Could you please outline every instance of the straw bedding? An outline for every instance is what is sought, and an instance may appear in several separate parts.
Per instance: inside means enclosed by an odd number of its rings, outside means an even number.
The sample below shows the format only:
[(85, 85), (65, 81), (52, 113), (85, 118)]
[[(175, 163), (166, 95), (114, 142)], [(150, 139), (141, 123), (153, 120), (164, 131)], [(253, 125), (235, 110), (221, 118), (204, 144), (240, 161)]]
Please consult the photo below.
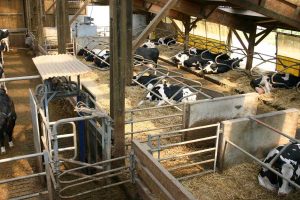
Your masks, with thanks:
[[(257, 176), (260, 166), (253, 163), (245, 163), (226, 170), (222, 174), (216, 173), (194, 178), (187, 180), (181, 182), (186, 187), (199, 199), (211, 199), (215, 200), (238, 199), (282, 199), (281, 197), (277, 197), (276, 193), (270, 192), (259, 186)], [(269, 102), (270, 106), (260, 103), (258, 107), (258, 113), (263, 113), (273, 111), (277, 105), (287, 108), (294, 107), (300, 109), (300, 98), (298, 93), (294, 90), (278, 90), (271, 93), (260, 96), (260, 101)], [(236, 94), (236, 88), (241, 92), (254, 92), (249, 83), (251, 77), (244, 72), (236, 70), (227, 73), (218, 75), (238, 84), (237, 88), (224, 87), (220, 89), (224, 93)], [(99, 103), (109, 113), (109, 73), (106, 71), (101, 71), (94, 69), (93, 72), (85, 76), (96, 80), (105, 95)], [(143, 99), (146, 93), (145, 90), (137, 86), (132, 87), (126, 87), (126, 98), (125, 102), (126, 110), (135, 108), (139, 101)], [(145, 130), (172, 124), (180, 123), (181, 119), (179, 117), (175, 119), (173, 118), (161, 120), (155, 120), (134, 124), (134, 131), (141, 130)], [(175, 109), (170, 108), (154, 111), (150, 110), (148, 111), (138, 112), (134, 115), (134, 119), (151, 118), (149, 117), (168, 115), (176, 113)], [(162, 151), (160, 157), (166, 157), (172, 155), (190, 152), (198, 149), (194, 147), (178, 147), (168, 150)], [(168, 169), (181, 164), (193, 163), (196, 157), (184, 158), (161, 163)], [(179, 177), (184, 175), (203, 171), (203, 167), (198, 166), (185, 169), (173, 173), (174, 176)], [(144, 142), (149, 131), (134, 137)], [(286, 199), (295, 199), (299, 198), (299, 193), (289, 195)], [(171, 57), (178, 52), (178, 48), (169, 53)], [(126, 125), (126, 132), (130, 131), (130, 125)], [(150, 107), (150, 104), (140, 106), (141, 108)], [(170, 142), (181, 141), (177, 138), (169, 141)], [(208, 154), (203, 157), (211, 158), (212, 154)], [(130, 115), (126, 114), (126, 120), (130, 120)], [(127, 137), (126, 142), (130, 143), (130, 137)], [(168, 49), (165, 53), (171, 50), (166, 47), (159, 47)], [(155, 152), (154, 157), (158, 158)], [(281, 98), (283, 95), (285, 98)]]

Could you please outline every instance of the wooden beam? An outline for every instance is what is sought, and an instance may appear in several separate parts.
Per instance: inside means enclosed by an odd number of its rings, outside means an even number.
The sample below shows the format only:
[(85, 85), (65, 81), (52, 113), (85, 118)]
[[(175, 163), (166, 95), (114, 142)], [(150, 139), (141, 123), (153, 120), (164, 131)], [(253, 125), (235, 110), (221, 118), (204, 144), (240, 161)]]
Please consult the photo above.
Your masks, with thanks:
[(236, 30), (232, 29), (232, 31), (235, 35), (239, 41), (245, 51), (247, 52), (247, 48), (240, 36)]
[(51, 5), (45, 12), (46, 14), (50, 14), (48, 12), (53, 8), (54, 8), (56, 4), (56, 0), (54, 0), (54, 1)]
[(176, 4), (178, 0), (169, 0), (162, 9), (155, 17), (150, 23), (138, 37), (137, 39), (133, 41), (133, 51), (135, 51), (144, 41), (148, 36), (156, 27), (163, 17), (167, 16), (169, 10)]
[(246, 32), (243, 31), (244, 36), (249, 43), (249, 37)]
[[(185, 29), (185, 34), (184, 32), (185, 37), (183, 38), (185, 38), (184, 45), (184, 50), (187, 50), (189, 46), (189, 34), (191, 30), (191, 18), (189, 17), (185, 22), (184, 20), (184, 24), (183, 22)], [(195, 22), (198, 20), (193, 21)]]
[(37, 0), (37, 5), (36, 3), (37, 9), (37, 27), (38, 25), (37, 29), (38, 37), (37, 36), (38, 40), (38, 44), (41, 45), (43, 44), (43, 24), (41, 6), (42, 8), (41, 0)]
[[(247, 32), (251, 31), (249, 27), (253, 26), (254, 22), (251, 20), (246, 19), (242, 19), (236, 20), (236, 16), (230, 14), (221, 10), (217, 9), (208, 16), (207, 21), (208, 21), (221, 24), (229, 27)], [(177, 19), (174, 15), (179, 14), (183, 14), (189, 16), (193, 16), (202, 18), (203, 17), (200, 13), (201, 7), (203, 7), (203, 4), (196, 3), (191, 1), (182, 0), (178, 0), (178, 2), (170, 11), (170, 13), (173, 13), (173, 16), (168, 15), (172, 18)], [(168, 0), (162, 0), (158, 1), (152, 0), (147, 0), (147, 2), (151, 2), (153, 4), (152, 7), (155, 6), (159, 6), (161, 7), (165, 5)], [(135, 7), (140, 4), (141, 4), (142, 0), (134, 0), (134, 7)], [(207, 13), (213, 9), (210, 7), (206, 7), (204, 12)], [(149, 12), (157, 13), (157, 11), (155, 10), (149, 10)], [(183, 19), (178, 19), (181, 20)]]
[(90, 1), (89, 0), (85, 0), (84, 4), (83, 4), (80, 8), (70, 20), (69, 23), (72, 24), (80, 14), (86, 7), (89, 3)]
[(248, 34), (250, 34), (249, 37), (248, 43), (247, 56), (246, 69), (249, 70), (252, 68), (253, 58), (254, 50), (255, 46), (256, 32), (256, 28), (257, 28), (255, 25), (253, 28), (252, 26), (252, 31)]
[(31, 0), (27, 0), (25, 1), (26, 11), (26, 23), (28, 31), (31, 31), (32, 30), (31, 15), (32, 15), (31, 10), (31, 3), (30, 5)]
[[(256, 46), (267, 36), (268, 36), (270, 32), (273, 32), (271, 31), (275, 28), (267, 28), (262, 36), (255, 42), (255, 46)], [(256, 38), (257, 36), (259, 34), (256, 34)]]
[(66, 53), (66, 41), (65, 24), (65, 16), (66, 8), (65, 6), (66, 0), (57, 0), (56, 11), (56, 21), (57, 27), (56, 25), (57, 30), (58, 48), (58, 52), (59, 54), (63, 54)]
[(264, 0), (263, 4), (259, 5), (257, 0), (226, 0), (229, 2), (233, 4), (249, 10), (251, 10), (264, 15), (271, 18), (281, 22), (287, 24), (300, 30), (300, 16), (295, 14), (296, 12), (297, 6), (288, 2), (281, 0)]
[[(132, 0), (111, 0), (110, 3), (110, 67), (110, 114), (113, 120), (114, 120), (113, 125), (114, 150), (113, 155), (115, 157), (125, 156), (125, 82), (126, 70), (128, 63), (128, 58), (132, 57), (131, 48), (129, 52), (128, 41), (132, 41), (132, 35), (130, 31), (128, 33), (128, 29), (133, 29), (127, 25), (131, 25), (131, 17), (128, 18), (132, 11)], [(124, 161), (120, 161), (120, 162), (115, 165), (119, 166), (125, 164)]]

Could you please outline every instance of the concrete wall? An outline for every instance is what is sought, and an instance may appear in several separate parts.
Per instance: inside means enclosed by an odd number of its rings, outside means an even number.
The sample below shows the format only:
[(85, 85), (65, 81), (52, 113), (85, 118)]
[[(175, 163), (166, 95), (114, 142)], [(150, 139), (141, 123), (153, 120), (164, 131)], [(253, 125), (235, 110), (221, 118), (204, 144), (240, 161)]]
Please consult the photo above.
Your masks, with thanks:
[[(187, 107), (185, 118), (185, 127), (187, 128), (216, 123), (225, 120), (255, 115), (257, 111), (258, 99), (258, 93), (249, 93), (247, 94), (237, 95), (212, 99), (208, 99), (202, 100), (189, 104)], [(197, 138), (210, 136), (215, 134), (215, 128), (211, 128), (204, 130), (199, 130), (187, 133), (185, 138), (188, 140)]]
[[(240, 118), (231, 120), (223, 121), (221, 125), (223, 132), (221, 136), (219, 148), (219, 165), (220, 169), (225, 169), (233, 165), (241, 163), (247, 161), (253, 161), (248, 157), (237, 149), (229, 144), (228, 143), (225, 150), (225, 139), (229, 140), (241, 147), (250, 153), (258, 158), (263, 159), (268, 153), (272, 149), (280, 144), (284, 144), (288, 143), (288, 139), (284, 137), (248, 118)], [(273, 112), (254, 116), (256, 118), (290, 136), (294, 138), (296, 133), (299, 110), (295, 109), (288, 109), (288, 110)]]

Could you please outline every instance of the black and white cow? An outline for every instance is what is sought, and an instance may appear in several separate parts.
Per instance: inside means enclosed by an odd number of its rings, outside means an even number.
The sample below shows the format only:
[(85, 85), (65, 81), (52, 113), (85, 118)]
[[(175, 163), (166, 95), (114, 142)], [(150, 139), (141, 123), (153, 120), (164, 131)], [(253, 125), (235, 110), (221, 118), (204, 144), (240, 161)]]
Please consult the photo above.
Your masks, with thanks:
[(28, 33), (26, 33), (25, 38), (25, 47), (30, 48), (34, 47), (33, 46), (33, 40)]
[(250, 84), (252, 88), (253, 88), (260, 94), (266, 93), (270, 93), (273, 88), (291, 88), (299, 86), (300, 81), (300, 77), (297, 77), (291, 74), (285, 73), (271, 73), (273, 74), (265, 75), (264, 75), (258, 78), (251, 80)]
[[(147, 87), (147, 89), (151, 90), (153, 87), (159, 80), (158, 76), (150, 74), (148, 75), (143, 75), (138, 77), (138, 78), (135, 76), (133, 76), (133, 79), (137, 81), (139, 83)], [(137, 85), (138, 84), (133, 82), (133, 86)]]
[(157, 45), (159, 44), (152, 42), (149, 40), (148, 41), (142, 44), (141, 47), (148, 48), (156, 48), (156, 44)]
[(232, 69), (236, 68), (240, 66), (240, 61), (241, 63), (242, 59), (236, 58), (232, 59), (226, 60), (221, 60), (217, 63), (216, 63), (212, 61), (208, 61), (208, 63), (203, 68), (203, 73), (211, 73), (215, 74), (220, 73), (224, 73)]
[[(287, 144), (288, 146), (278, 158), (274, 163), (272, 167), (274, 169), (280, 173), (286, 178), (293, 181), (300, 186), (300, 144), (297, 144)], [(292, 191), (294, 187), (284, 179), (275, 174), (266, 168), (262, 167), (259, 173), (258, 178), (259, 184), (269, 190), (274, 191), (278, 190), (278, 194), (285, 195)], [(275, 156), (277, 155), (284, 146), (279, 146), (279, 147), (272, 149), (264, 160), (264, 163), (270, 163)]]
[(9, 37), (9, 31), (6, 29), (1, 29), (0, 32), (0, 51), (4, 51), (4, 50), (8, 52), (9, 50), (9, 40), (8, 35)]
[(83, 48), (82, 48), (78, 51), (77, 56), (86, 56), (88, 52), (87, 50), (87, 46)]
[[(191, 92), (192, 91), (188, 88), (177, 85), (161, 84), (156, 85), (158, 86), (153, 87), (146, 97), (146, 100), (151, 101), (158, 101), (157, 107), (163, 105), (166, 101), (170, 101), (171, 99), (171, 97), (173, 97), (172, 100), (176, 102), (189, 102), (196, 101), (197, 96)], [(138, 104), (140, 105), (144, 102), (142, 101)]]
[[(145, 59), (146, 61), (148, 60), (152, 61), (157, 64), (157, 63), (159, 56), (159, 50), (156, 48), (151, 48), (139, 47), (138, 49), (137, 47), (135, 54), (139, 56), (135, 57), (136, 60), (140, 60), (140, 61)], [(140, 57), (142, 58), (139, 58)]]
[(190, 56), (188, 52), (184, 51), (180, 51), (180, 52), (176, 54), (176, 55), (171, 58), (173, 61), (174, 62), (178, 65), (184, 66), (184, 61), (188, 60)]
[(190, 55), (202, 55), (200, 54), (208, 49), (200, 49), (193, 47), (191, 47), (191, 49), (190, 47), (188, 51)]
[(158, 43), (161, 45), (165, 45), (170, 46), (176, 44), (176, 39), (175, 38), (167, 37), (163, 37), (158, 39)]
[(0, 62), (0, 78), (2, 78), (4, 71), (3, 66)]
[(225, 60), (230, 59), (230, 56), (226, 54), (220, 55), (223, 53), (213, 53), (208, 50), (204, 51), (201, 54), (202, 59), (210, 61), (214, 61), (215, 63), (216, 58), (219, 56), (220, 59)]
[(6, 152), (4, 144), (5, 136), (5, 134), (8, 135), (9, 141), (9, 147), (13, 147), (14, 145), (12, 139), (13, 131), (15, 124), (17, 116), (15, 110), (14, 104), (12, 100), (7, 94), (5, 89), (1, 88), (0, 89), (0, 139), (1, 149), (1, 153), (5, 153)]
[(104, 49), (106, 50), (103, 50), (96, 55), (98, 56), (95, 56), (94, 61), (95, 65), (99, 67), (100, 68), (105, 68), (109, 67), (110, 57), (110, 51), (108, 49)]
[(94, 49), (89, 52), (87, 50), (86, 53), (83, 55), (85, 56), (84, 59), (89, 62), (93, 62), (95, 57), (95, 55), (97, 55), (103, 51), (100, 49)]

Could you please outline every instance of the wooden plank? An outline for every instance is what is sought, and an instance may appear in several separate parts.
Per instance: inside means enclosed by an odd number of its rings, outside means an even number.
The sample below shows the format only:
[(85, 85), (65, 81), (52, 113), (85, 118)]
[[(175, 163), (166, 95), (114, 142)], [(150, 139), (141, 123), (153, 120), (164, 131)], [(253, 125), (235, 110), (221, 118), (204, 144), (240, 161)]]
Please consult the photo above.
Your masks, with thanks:
[[(189, 34), (191, 30), (191, 17), (188, 17), (187, 20), (185, 20), (183, 24), (184, 24), (185, 29), (184, 36), (185, 40), (184, 38), (184, 50), (187, 50), (189, 45)], [(194, 23), (196, 21), (195, 19)]]
[(285, 24), (287, 24), (300, 30), (300, 16), (295, 14), (297, 9), (296, 5), (291, 4), (288, 2), (280, 0), (265, 0), (262, 4), (258, 5), (257, 0), (228, 0), (228, 2), (246, 9), (251, 10), (277, 20)]
[(245, 51), (247, 51), (247, 48), (240, 36), (236, 30), (232, 29), (232, 31), (235, 35), (239, 41)]
[(139, 195), (143, 200), (155, 200), (156, 198), (154, 196), (145, 185), (139, 178), (136, 178), (135, 180), (137, 187)]
[(70, 20), (69, 23), (72, 24), (78, 16), (79, 16), (89, 3), (91, 1), (89, 0), (85, 0), (84, 4), (81, 6), (81, 7)]
[(134, 151), (135, 155), (140, 161), (151, 173), (158, 180), (162, 180), (161, 183), (164, 188), (171, 194), (174, 199), (178, 199), (182, 200), (189, 199), (195, 199), (195, 197), (181, 185), (177, 179), (173, 176), (155, 159), (153, 157), (146, 149), (146, 145), (142, 145), (142, 144), (135, 140), (133, 140), (132, 147)]
[(156, 27), (163, 17), (164, 18), (168, 14), (167, 12), (176, 4), (178, 0), (169, 0), (164, 6), (162, 9), (155, 17), (150, 23), (138, 37), (137, 39), (133, 41), (133, 51), (135, 51), (144, 41), (148, 36)]
[(253, 28), (252, 26), (252, 31), (250, 33), (248, 43), (247, 56), (246, 69), (249, 70), (252, 68), (253, 58), (254, 50), (255, 46), (256, 32), (256, 26), (254, 26)]

